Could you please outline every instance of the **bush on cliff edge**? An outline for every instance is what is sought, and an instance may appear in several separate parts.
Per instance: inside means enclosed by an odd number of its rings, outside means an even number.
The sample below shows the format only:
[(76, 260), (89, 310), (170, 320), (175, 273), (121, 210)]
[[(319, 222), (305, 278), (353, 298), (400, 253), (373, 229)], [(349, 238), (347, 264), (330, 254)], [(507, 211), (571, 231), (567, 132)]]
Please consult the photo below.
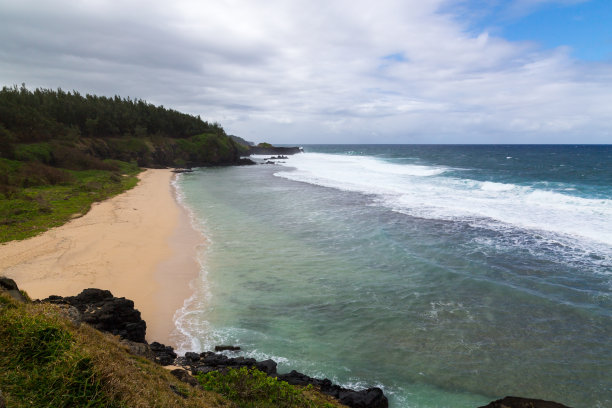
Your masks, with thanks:
[(129, 354), (126, 349), (115, 337), (104, 334), (84, 324), (76, 326), (62, 315), (58, 306), (47, 304), (25, 304), (17, 302), (0, 292), (0, 389), (8, 407), (14, 408), (29, 407), (189, 407), (235, 407), (234, 404), (217, 394), (194, 388), (179, 381), (162, 367), (144, 358)]
[(52, 408), (73, 407), (179, 408), (229, 407), (320, 407), (325, 408), (344, 407), (335, 400), (309, 387), (292, 386), (254, 370), (235, 370), (226, 374), (212, 373), (199, 379), (204, 388), (194, 387), (180, 381), (161, 366), (140, 356), (130, 354), (128, 348), (119, 341), (118, 337), (103, 333), (85, 324), (75, 324), (65, 316), (71, 315), (67, 307), (46, 303), (24, 303), (16, 301), (0, 288), (0, 391), (0, 406), (4, 397), (7, 408), (46, 407)]

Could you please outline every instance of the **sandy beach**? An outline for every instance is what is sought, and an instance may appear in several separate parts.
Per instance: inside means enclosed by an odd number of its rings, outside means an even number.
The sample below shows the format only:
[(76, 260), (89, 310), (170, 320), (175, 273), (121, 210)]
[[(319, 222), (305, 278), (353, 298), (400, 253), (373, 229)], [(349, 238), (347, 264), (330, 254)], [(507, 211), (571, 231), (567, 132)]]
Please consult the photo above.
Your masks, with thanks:
[(147, 340), (173, 345), (171, 338), (177, 339), (173, 318), (175, 312), (192, 293), (189, 284), (198, 274), (199, 266), (196, 260), (196, 248), (203, 243), (203, 237), (191, 227), (188, 213), (176, 200), (171, 182), (173, 174), (169, 169), (141, 172), (139, 184), (135, 188), (108, 200), (95, 204), (87, 214), (64, 225), (27, 240), (10, 242), (0, 246), (0, 273), (11, 278), (34, 299), (41, 299), (53, 294), (64, 296), (76, 295), (85, 288), (109, 289), (115, 296), (131, 298), (147, 323)]

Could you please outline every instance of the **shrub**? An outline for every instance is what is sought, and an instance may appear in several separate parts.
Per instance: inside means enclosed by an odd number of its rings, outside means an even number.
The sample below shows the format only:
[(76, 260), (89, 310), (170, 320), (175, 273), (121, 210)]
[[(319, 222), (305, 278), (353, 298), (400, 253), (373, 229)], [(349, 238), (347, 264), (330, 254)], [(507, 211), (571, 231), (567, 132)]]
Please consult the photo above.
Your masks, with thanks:
[(14, 157), (14, 143), (16, 138), (12, 134), (9, 130), (7, 130), (0, 122), (0, 157), (10, 158)]
[(243, 367), (239, 369), (230, 369), (224, 373), (216, 371), (198, 375), (198, 379), (205, 389), (216, 392), (235, 402), (240, 407), (258, 408), (275, 407), (279, 408), (333, 406), (333, 404), (322, 402), (317, 403), (304, 395), (304, 389), (291, 385), (274, 377), (269, 377), (258, 369)]
[(238, 153), (233, 142), (226, 135), (208, 134), (200, 134), (187, 139), (177, 140), (178, 149), (187, 160), (194, 163), (218, 164), (227, 163), (231, 163), (235, 158)]
[(57, 144), (53, 148), (52, 154), (53, 156), (53, 163), (55, 166), (73, 170), (91, 170), (89, 169), (114, 171), (118, 168), (111, 164), (107, 163), (96, 157), (94, 157), (76, 148)]
[(69, 182), (73, 180), (72, 176), (64, 170), (52, 167), (39, 162), (30, 162), (21, 167), (18, 177), (20, 181), (21, 186), (26, 187), (45, 185), (55, 185)]
[(32, 144), (19, 144), (15, 145), (14, 150), (14, 156), (16, 160), (28, 162), (35, 161), (44, 163), (49, 164), (52, 160), (52, 151), (51, 146), (47, 143), (36, 143)]

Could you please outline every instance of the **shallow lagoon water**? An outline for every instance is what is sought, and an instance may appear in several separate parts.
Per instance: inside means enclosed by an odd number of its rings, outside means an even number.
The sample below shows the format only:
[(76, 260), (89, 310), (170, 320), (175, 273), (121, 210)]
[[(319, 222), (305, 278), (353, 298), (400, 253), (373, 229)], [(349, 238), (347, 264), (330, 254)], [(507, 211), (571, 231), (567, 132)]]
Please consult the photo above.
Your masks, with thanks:
[(307, 154), (292, 156), (283, 164), (206, 169), (182, 175), (178, 182), (183, 201), (192, 211), (194, 223), (210, 240), (201, 254), (202, 278), (194, 283), (196, 291), (177, 320), (192, 341), (183, 348), (211, 349), (216, 344), (239, 344), (248, 356), (276, 359), (280, 371), (296, 370), (353, 387), (382, 386), (393, 407), (475, 407), (508, 394), (547, 399), (578, 407), (612, 407), (612, 236), (612, 151), (611, 147), (438, 146), (306, 146)]

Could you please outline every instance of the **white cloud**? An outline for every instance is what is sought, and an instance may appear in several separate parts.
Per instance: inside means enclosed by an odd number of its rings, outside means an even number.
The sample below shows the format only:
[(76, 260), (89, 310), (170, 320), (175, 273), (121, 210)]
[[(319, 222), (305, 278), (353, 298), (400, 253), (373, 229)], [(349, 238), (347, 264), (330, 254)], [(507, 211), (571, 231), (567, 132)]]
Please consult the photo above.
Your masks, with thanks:
[[(341, 142), (601, 142), (612, 140), (607, 126), (612, 110), (605, 100), (612, 90), (609, 66), (578, 64), (564, 48), (545, 52), (525, 43), (512, 43), (486, 32), (471, 34), (468, 26), (456, 18), (448, 0), (420, 1), (269, 1), (232, 0), (209, 2), (182, 0), (171, 2), (54, 1), (25, 0), (8, 4), (0, 3), (0, 37), (9, 40), (0, 42), (0, 81), (7, 85), (26, 82), (28, 86), (58, 87), (102, 94), (139, 97), (223, 123), (226, 130), (258, 141), (265, 140), (278, 143)], [(515, 7), (533, 6), (543, 1), (518, 0)]]

